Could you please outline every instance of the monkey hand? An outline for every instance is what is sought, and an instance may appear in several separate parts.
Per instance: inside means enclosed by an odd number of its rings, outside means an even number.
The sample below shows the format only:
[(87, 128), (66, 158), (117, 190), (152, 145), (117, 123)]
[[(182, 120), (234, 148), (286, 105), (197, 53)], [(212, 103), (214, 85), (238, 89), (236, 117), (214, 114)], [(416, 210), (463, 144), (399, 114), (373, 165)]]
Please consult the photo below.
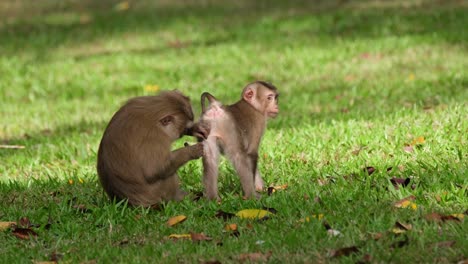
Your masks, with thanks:
[(204, 154), (204, 143), (202, 142), (198, 143), (194, 144), (196, 145), (191, 145), (191, 146), (187, 143), (186, 143), (183, 145), (187, 148), (190, 148), (190, 154), (192, 159), (197, 159), (203, 156)]
[(200, 142), (206, 139), (207, 139), (208, 135), (210, 134), (211, 128), (210, 124), (206, 122), (197, 122), (192, 128), (192, 136), (196, 137), (198, 140)]

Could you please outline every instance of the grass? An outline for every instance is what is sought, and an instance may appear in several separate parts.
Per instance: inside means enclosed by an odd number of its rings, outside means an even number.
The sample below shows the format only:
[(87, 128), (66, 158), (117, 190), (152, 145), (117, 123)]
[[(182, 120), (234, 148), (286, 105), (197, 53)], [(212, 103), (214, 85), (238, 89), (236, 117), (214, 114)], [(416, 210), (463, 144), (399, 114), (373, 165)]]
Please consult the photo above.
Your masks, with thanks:
[[(468, 258), (468, 221), (426, 221), (427, 214), (466, 214), (468, 207), (467, 131), (468, 59), (467, 5), (462, 1), (287, 1), (235, 1), (206, 1), (202, 4), (190, 1), (131, 1), (129, 10), (118, 11), (113, 1), (92, 2), (44, 1), (31, 7), (20, 0), (0, 8), (0, 90), (0, 144), (21, 145), (24, 149), (0, 149), (0, 221), (18, 221), (24, 217), (29, 218), (37, 237), (21, 241), (8, 230), (0, 232), (2, 262), (24, 263), (57, 259), (61, 262), (164, 262), (239, 262), (246, 253), (260, 252), (270, 262), (312, 263), (333, 262), (453, 263)], [(179, 89), (191, 97), (196, 113), (200, 112), (199, 95), (207, 90), (227, 103), (234, 102), (245, 84), (256, 79), (270, 80), (280, 89), (280, 116), (270, 122), (261, 147), (260, 168), (268, 185), (288, 185), (287, 189), (263, 195), (259, 201), (243, 200), (240, 196), (241, 187), (232, 167), (223, 161), (220, 183), (221, 204), (188, 198), (178, 203), (168, 203), (160, 210), (132, 208), (109, 201), (99, 186), (95, 169), (96, 151), (105, 126), (114, 112), (129, 97), (153, 93), (144, 89), (146, 84), (157, 85), (162, 89)], [(226, 221), (215, 216), (219, 210), (234, 213), (242, 209), (265, 207), (277, 209), (277, 214), (264, 222), (234, 218)], [(184, 188), (193, 195), (201, 191), (201, 161), (192, 161), (178, 171)], [(205, 232), (213, 241), (169, 240), (167, 235)], [(415, 196), (416, 209), (395, 208), (394, 203), (411, 195)], [(334, 250), (355, 245), (359, 251), (347, 256), (332, 257)], [(391, 177), (410, 178), (410, 185), (396, 189), (390, 182)], [(165, 226), (169, 217), (184, 214), (188, 220), (173, 227)], [(223, 230), (226, 223), (238, 223), (240, 236), (236, 238)], [(412, 225), (412, 229), (398, 235), (391, 232), (396, 222)], [(405, 147), (419, 137), (424, 137), (424, 142), (405, 152)], [(328, 235), (324, 222), (342, 235)], [(371, 176), (362, 169), (366, 167), (376, 168)], [(325, 217), (319, 220), (311, 216), (320, 214)], [(308, 216), (310, 222), (299, 222)]]

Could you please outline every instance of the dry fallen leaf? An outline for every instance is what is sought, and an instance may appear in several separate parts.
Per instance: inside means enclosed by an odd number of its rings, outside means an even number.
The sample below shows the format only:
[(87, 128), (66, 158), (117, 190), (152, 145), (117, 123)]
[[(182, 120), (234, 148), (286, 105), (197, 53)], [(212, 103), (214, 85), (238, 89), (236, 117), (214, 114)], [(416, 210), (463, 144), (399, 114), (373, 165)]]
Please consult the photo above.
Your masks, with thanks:
[(236, 231), (238, 229), (237, 224), (226, 224), (224, 228), (224, 230), (229, 231)]
[(415, 146), (414, 145), (424, 144), (425, 142), (425, 138), (421, 136), (419, 137), (418, 137), (414, 139), (413, 140), (411, 143), (411, 145)]
[(172, 217), (167, 221), (167, 225), (169, 226), (173, 226), (186, 220), (188, 218), (184, 215), (179, 215), (177, 216)]
[(400, 234), (410, 230), (412, 229), (412, 225), (410, 224), (405, 224), (398, 221), (397, 221), (392, 229), (392, 232), (396, 234)]
[(123, 1), (119, 3), (114, 6), (114, 9), (117, 11), (125, 11), (129, 9), (130, 5), (129, 1)]
[(414, 150), (413, 146), (409, 145), (404, 147), (404, 151), (410, 153), (414, 151)]
[(455, 241), (443, 241), (441, 242), (440, 242), (433, 244), (434, 249), (435, 248), (440, 248), (451, 247), (457, 242)]
[(346, 247), (335, 250), (332, 250), (329, 254), (329, 256), (333, 258), (334, 257), (338, 257), (351, 255), (351, 254), (359, 252), (359, 250), (356, 246), (352, 246), (350, 247)]
[(241, 261), (260, 262), (265, 262), (271, 257), (272, 253), (270, 250), (269, 252), (265, 253), (255, 252), (257, 253), (248, 253), (240, 254), (238, 258)]
[(212, 238), (207, 236), (203, 233), (190, 233), (191, 239), (193, 241), (208, 241), (212, 240)]
[(464, 214), (456, 214), (446, 215), (442, 215), (438, 213), (430, 213), (425, 216), (425, 219), (429, 221), (444, 221), (442, 222), (451, 221), (457, 221), (459, 222), (463, 220), (464, 218)]
[(368, 173), (368, 175), (370, 175), (374, 173), (376, 169), (373, 167), (367, 166), (369, 167), (364, 168), (364, 171)]
[(414, 210), (418, 209), (417, 208), (417, 205), (411, 201), (413, 201), (417, 198), (413, 195), (410, 196), (405, 198), (394, 203), (394, 206), (398, 208), (410, 208)]
[(4, 231), (8, 229), (13, 228), (16, 226), (16, 222), (0, 222), (0, 231)]
[(258, 209), (245, 209), (236, 213), (236, 217), (237, 216), (244, 219), (262, 219), (271, 215), (272, 215), (272, 213), (266, 210)]
[(392, 177), (390, 180), (396, 190), (398, 190), (400, 185), (404, 187), (405, 187), (410, 183), (411, 179), (409, 177), (404, 179), (405, 178), (400, 178)]
[(236, 215), (231, 213), (230, 213), (222, 211), (223, 210), (218, 210), (215, 216), (215, 217), (220, 218), (224, 219), (222, 220), (226, 220), (230, 219)]
[(239, 237), (240, 235), (240, 231), (239, 233), (237, 224), (226, 224), (224, 228), (225, 231), (229, 232), (231, 236)]
[(36, 237), (38, 236), (36, 232), (29, 228), (20, 228), (16, 227), (12, 232), (17, 238), (25, 240), (29, 240), (32, 237)]
[(272, 186), (268, 187), (267, 191), (268, 195), (270, 195), (275, 192), (279, 190), (283, 190), (287, 188), (288, 186), (289, 185), (286, 184), (282, 185)]
[(341, 235), (341, 232), (337, 230), (333, 229), (328, 229), (327, 231), (328, 235), (332, 236), (332, 237)]

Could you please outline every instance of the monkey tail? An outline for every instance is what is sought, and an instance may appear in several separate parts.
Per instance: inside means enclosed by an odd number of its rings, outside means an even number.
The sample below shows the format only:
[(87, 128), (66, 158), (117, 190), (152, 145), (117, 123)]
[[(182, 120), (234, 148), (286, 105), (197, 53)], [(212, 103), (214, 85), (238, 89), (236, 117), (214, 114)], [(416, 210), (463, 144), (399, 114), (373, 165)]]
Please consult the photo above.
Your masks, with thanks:
[(203, 92), (201, 96), (201, 102), (202, 114), (205, 113), (206, 110), (205, 101), (207, 97), (209, 102), (208, 106), (209, 106), (215, 102), (217, 102), (217, 100), (214, 96), (207, 92)]

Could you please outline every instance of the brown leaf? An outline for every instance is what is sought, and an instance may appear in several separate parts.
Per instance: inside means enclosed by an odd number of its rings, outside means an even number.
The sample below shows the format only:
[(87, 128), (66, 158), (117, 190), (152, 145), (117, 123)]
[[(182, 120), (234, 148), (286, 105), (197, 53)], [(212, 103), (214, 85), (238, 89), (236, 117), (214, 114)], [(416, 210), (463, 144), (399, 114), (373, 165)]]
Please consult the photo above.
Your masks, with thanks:
[(367, 172), (369, 176), (370, 175), (373, 174), (375, 172), (375, 168), (373, 167), (367, 166), (369, 167), (364, 168), (364, 172)]
[(73, 205), (73, 208), (78, 210), (81, 213), (90, 213), (91, 211), (91, 210), (87, 208), (84, 204), (80, 204), (76, 205)]
[(270, 250), (269, 252), (265, 253), (255, 252), (257, 253), (248, 253), (240, 254), (238, 258), (241, 261), (260, 262), (265, 262), (271, 257), (272, 253)]
[(354, 246), (350, 246), (352, 247), (346, 247), (335, 250), (332, 250), (329, 255), (329, 256), (333, 258), (336, 257), (347, 256), (352, 254), (355, 253), (359, 252), (359, 251), (358, 247)]
[(215, 216), (215, 217), (220, 218), (222, 218), (224, 220), (228, 220), (235, 216), (235, 214), (222, 211), (223, 210), (218, 210)]
[(216, 260), (209, 260), (205, 261), (202, 261), (201, 264), (222, 264), (220, 261)]
[(20, 239), (27, 240), (28, 240), (32, 237), (36, 237), (38, 236), (36, 232), (29, 228), (19, 228), (17, 227), (12, 231), (13, 235)]
[(382, 238), (383, 236), (383, 234), (379, 232), (380, 233), (377, 233), (371, 234), (372, 238), (373, 239), (377, 241), (378, 240)]
[(212, 238), (207, 236), (203, 233), (190, 233), (191, 237), (191, 240), (194, 241), (208, 241), (212, 240)]
[(59, 253), (55, 251), (51, 253), (50, 257), (50, 261), (57, 262), (63, 258), (63, 254), (61, 253)]
[(442, 248), (451, 247), (457, 242), (455, 241), (443, 241), (441, 242), (440, 242), (433, 244), (433, 247), (436, 248)]
[(404, 187), (405, 187), (410, 183), (411, 179), (409, 177), (405, 179), (404, 178), (400, 178), (392, 177), (390, 180), (396, 190), (398, 190), (400, 185)]
[(403, 148), (405, 152), (411, 153), (415, 151), (414, 150), (413, 146), (409, 145), (405, 146), (403, 147), (405, 148)]
[(415, 200), (417, 198), (413, 195), (409, 196), (394, 203), (394, 206), (398, 208), (406, 208), (408, 206), (408, 202), (411, 202)]
[(171, 41), (166, 44), (169, 46), (169, 47), (178, 49), (187, 47), (192, 43), (188, 42), (183, 42), (179, 40), (174, 40), (176, 41)]
[(400, 234), (410, 230), (412, 229), (412, 225), (410, 224), (405, 224), (398, 221), (397, 221), (392, 229), (392, 232), (396, 234)]
[(457, 221), (459, 222), (463, 219), (462, 214), (444, 215), (442, 215), (438, 213), (430, 213), (425, 216), (425, 219), (429, 221), (440, 221), (444, 222), (449, 221)]
[(357, 262), (358, 264), (363, 263), (372, 263), (373, 257), (371, 255), (367, 254), (365, 254), (360, 261)]
[(31, 227), (31, 223), (29, 219), (26, 217), (22, 217), (19, 221), (19, 226), (23, 228), (27, 228)]

